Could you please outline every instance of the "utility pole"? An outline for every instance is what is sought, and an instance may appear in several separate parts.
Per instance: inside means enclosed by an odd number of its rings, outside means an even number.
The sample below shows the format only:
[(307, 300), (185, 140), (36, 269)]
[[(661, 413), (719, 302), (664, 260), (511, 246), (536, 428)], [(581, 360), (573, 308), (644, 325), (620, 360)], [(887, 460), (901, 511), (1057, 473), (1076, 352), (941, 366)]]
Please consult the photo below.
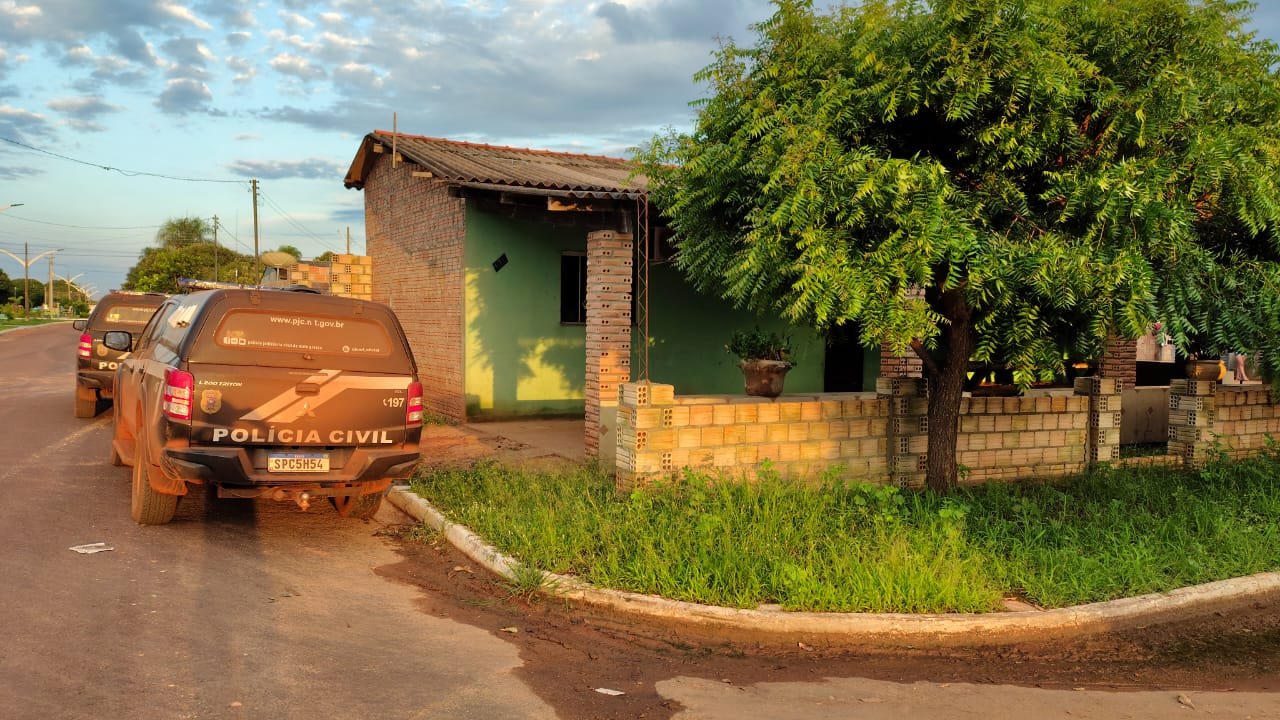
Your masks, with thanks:
[(350, 255), (351, 253), (350, 226), (347, 226), (346, 231), (346, 254)]
[(215, 214), (212, 219), (213, 223), (213, 235), (214, 257), (214, 275), (213, 279), (215, 282), (219, 281), (218, 262), (219, 262), (218, 243), (218, 216)]
[(251, 180), (251, 186), (253, 198), (254, 251), (254, 259), (255, 279), (254, 284), (260, 284), (261, 278), (259, 239), (258, 195), (258, 181), (256, 178)]
[(56, 297), (52, 296), (54, 273), (54, 257), (51, 255), (48, 260), (48, 283), (45, 289), (44, 296), (45, 306), (46, 312), (52, 312), (56, 304)]
[(29, 281), (29, 269), (31, 262), (29, 259), (29, 244), (24, 241), (24, 256), (23, 260), (24, 268), (24, 311), (25, 317), (29, 318), (30, 314)]

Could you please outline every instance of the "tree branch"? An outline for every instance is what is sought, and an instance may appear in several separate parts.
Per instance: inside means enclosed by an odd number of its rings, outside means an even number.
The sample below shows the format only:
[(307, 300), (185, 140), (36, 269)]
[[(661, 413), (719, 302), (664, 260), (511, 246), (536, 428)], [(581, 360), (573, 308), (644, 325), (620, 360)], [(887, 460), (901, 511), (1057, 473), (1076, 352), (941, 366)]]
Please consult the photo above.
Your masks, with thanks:
[(940, 374), (940, 368), (919, 339), (913, 339), (911, 342), (911, 347), (916, 354), (922, 361), (929, 375), (936, 377)]

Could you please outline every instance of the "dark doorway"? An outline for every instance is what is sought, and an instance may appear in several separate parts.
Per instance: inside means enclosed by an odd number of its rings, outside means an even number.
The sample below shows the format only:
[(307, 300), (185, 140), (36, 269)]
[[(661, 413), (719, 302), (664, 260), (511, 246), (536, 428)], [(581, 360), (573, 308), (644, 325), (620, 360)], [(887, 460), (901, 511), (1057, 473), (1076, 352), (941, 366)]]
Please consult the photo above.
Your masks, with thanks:
[(828, 331), (825, 355), (824, 380), (824, 392), (863, 392), (864, 358), (864, 349), (858, 342), (860, 328), (854, 324), (845, 324)]

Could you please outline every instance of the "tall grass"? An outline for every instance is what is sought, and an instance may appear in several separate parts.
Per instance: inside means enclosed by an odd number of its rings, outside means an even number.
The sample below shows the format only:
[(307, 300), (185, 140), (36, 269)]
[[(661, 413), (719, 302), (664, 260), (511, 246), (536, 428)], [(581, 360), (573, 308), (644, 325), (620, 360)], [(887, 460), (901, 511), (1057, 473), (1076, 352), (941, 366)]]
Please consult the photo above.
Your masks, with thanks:
[(535, 568), (576, 575), (601, 586), (736, 607), (775, 603), (791, 610), (902, 612), (977, 612), (995, 610), (1003, 595), (1019, 594), (1048, 607), (1119, 597), (1280, 568), (1280, 458), (1270, 455), (1237, 463), (1218, 462), (1201, 473), (1146, 469), (1103, 470), (1055, 484), (989, 485), (946, 497), (828, 479), (810, 488), (771, 476), (753, 485), (720, 482), (695, 474), (625, 495), (616, 495), (611, 478), (589, 469), (556, 473), (512, 470), (493, 465), (420, 474), (413, 489), (502, 549)]

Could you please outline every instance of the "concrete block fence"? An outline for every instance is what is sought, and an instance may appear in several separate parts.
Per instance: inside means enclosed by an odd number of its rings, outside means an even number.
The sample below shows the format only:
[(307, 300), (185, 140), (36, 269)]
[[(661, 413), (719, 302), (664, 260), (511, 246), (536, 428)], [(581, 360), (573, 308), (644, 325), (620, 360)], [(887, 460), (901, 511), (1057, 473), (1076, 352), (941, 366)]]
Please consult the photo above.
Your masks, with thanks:
[[(928, 401), (923, 379), (884, 376), (878, 380), (876, 392), (787, 395), (774, 399), (730, 395), (676, 396), (672, 385), (656, 383), (622, 383), (618, 393), (616, 469), (619, 490), (625, 490), (690, 469), (748, 481), (756, 479), (765, 460), (781, 475), (812, 480), (838, 466), (842, 477), (908, 487), (924, 485), (928, 440)], [(1081, 378), (1072, 390), (1034, 391), (1022, 397), (967, 397), (962, 400), (957, 448), (964, 483), (1062, 475), (1077, 472), (1092, 463), (1118, 459), (1121, 382), (1111, 378)]]
[(1280, 438), (1280, 406), (1275, 403), (1268, 386), (1244, 388), (1222, 386), (1215, 382), (1177, 379), (1170, 384), (1168, 453), (1179, 457), (1189, 466), (1200, 466), (1217, 451), (1232, 457), (1242, 457), (1255, 453), (1265, 447), (1269, 437)]

